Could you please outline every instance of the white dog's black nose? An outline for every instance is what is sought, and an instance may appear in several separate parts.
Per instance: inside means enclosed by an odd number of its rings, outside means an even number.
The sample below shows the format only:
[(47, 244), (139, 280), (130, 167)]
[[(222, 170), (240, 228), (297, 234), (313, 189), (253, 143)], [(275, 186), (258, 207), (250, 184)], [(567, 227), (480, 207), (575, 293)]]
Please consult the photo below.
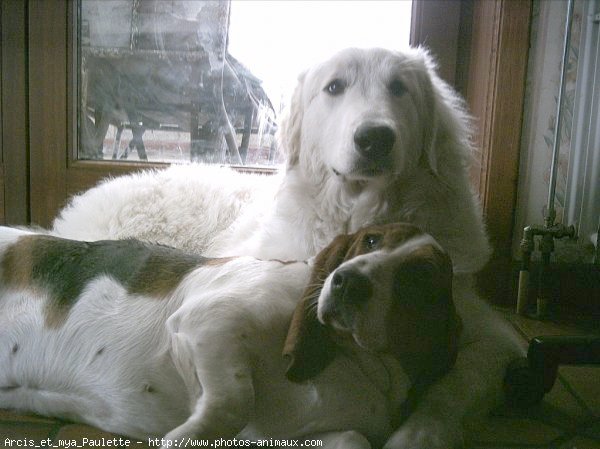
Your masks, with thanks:
[(345, 269), (343, 268), (337, 270), (334, 274), (331, 281), (331, 292), (335, 298), (341, 300), (344, 305), (359, 305), (366, 302), (372, 294), (373, 287), (370, 279), (366, 276), (355, 269), (349, 268)]
[(390, 127), (386, 126), (360, 125), (354, 135), (354, 139), (357, 150), (362, 156), (373, 161), (380, 161), (389, 155), (395, 142), (395, 133)]

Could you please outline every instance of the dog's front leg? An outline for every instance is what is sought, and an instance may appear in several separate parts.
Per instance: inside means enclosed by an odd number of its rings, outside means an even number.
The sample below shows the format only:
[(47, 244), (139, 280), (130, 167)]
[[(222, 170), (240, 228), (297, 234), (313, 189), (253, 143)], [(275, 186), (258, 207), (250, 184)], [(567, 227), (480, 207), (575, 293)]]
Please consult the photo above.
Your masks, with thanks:
[(240, 432), (247, 423), (254, 406), (254, 392), (250, 362), (243, 345), (244, 337), (241, 330), (225, 323), (207, 324), (195, 310), (181, 310), (168, 320), (167, 326), (171, 335), (171, 348), (173, 360), (186, 385), (190, 398), (191, 415), (185, 422), (168, 433), (165, 437), (172, 446), (183, 445), (191, 439), (214, 440), (220, 438), (231, 438)]
[(463, 421), (467, 417), (487, 414), (501, 402), (503, 380), (508, 363), (513, 359), (523, 355), (524, 351), (523, 345), (513, 328), (501, 317), (476, 298), (466, 298), (456, 302), (458, 312), (463, 317), (464, 331), (456, 363), (449, 373), (430, 387), (420, 401), (415, 410), (387, 442), (383, 449), (449, 449), (461, 447), (463, 443)]
[(317, 442), (322, 449), (372, 449), (371, 445), (365, 436), (355, 431), (339, 431), (335, 432), (329, 432), (307, 436), (304, 439), (305, 443), (310, 440)]
[[(478, 343), (471, 348), (459, 354), (455, 367), (446, 376), (430, 387), (426, 394), (422, 397), (416, 409), (386, 443), (383, 449), (456, 449), (463, 446), (463, 417), (473, 408), (477, 408), (483, 412), (487, 412), (497, 400), (500, 394), (502, 378), (499, 374), (501, 370), (496, 361), (487, 361), (488, 365), (484, 367), (476, 355)], [(491, 368), (489, 364), (498, 365)]]

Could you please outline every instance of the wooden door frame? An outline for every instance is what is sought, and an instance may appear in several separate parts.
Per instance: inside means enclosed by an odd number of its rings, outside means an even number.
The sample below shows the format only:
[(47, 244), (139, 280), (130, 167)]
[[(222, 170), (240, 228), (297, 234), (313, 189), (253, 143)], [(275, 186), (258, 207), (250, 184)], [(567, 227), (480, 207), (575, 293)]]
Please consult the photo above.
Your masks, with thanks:
[(511, 291), (514, 280), (511, 273), (512, 259), (512, 243), (514, 228), (523, 114), (530, 34), (532, 0), (497, 0), (475, 1), (473, 5), (471, 51), (466, 98), (478, 125), (478, 132), (476, 136), (477, 157), (471, 172), (474, 183), (481, 200), (489, 236), (494, 249), (492, 260), (480, 275), (484, 289), (484, 295), (497, 304), (512, 302)]

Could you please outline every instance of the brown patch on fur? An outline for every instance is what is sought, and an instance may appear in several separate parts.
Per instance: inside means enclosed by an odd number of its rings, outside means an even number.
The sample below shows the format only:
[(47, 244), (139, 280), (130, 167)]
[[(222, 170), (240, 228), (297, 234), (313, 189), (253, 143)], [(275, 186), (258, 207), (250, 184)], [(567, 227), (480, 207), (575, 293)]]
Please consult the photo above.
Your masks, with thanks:
[(4, 284), (22, 288), (29, 286), (31, 282), (32, 268), (32, 254), (35, 241), (35, 236), (24, 236), (19, 238), (15, 243), (7, 248), (0, 263), (2, 270), (2, 279)]
[(214, 266), (223, 265), (234, 258), (224, 258), (212, 259), (204, 258), (200, 259), (195, 256), (184, 254), (177, 252), (169, 251), (163, 253), (151, 254), (136, 274), (130, 280), (127, 287), (129, 293), (151, 296), (160, 298), (165, 297), (173, 291), (179, 284), (184, 276), (199, 266)]
[[(40, 245), (39, 236), (34, 235), (20, 236), (16, 242), (7, 248), (2, 258), (1, 264), (2, 268), (2, 283), (12, 288), (28, 291), (35, 295), (41, 295), (48, 294), (48, 291), (36, 282), (35, 278), (36, 254)], [(57, 313), (53, 313), (51, 306), (45, 308), (45, 320), (48, 327), (56, 327), (58, 320)]]
[(151, 256), (138, 273), (131, 281), (128, 290), (129, 293), (139, 294), (157, 297), (164, 297), (172, 292), (179, 284), (184, 276), (199, 266), (216, 266), (223, 265), (235, 259), (235, 257), (213, 258), (206, 258), (182, 253), (176, 250), (173, 250), (168, 253), (160, 254)]
[[(49, 293), (48, 289), (41, 285), (38, 278), (39, 272), (39, 256), (48, 245), (50, 237), (35, 235), (20, 236), (15, 243), (7, 248), (2, 258), (2, 279), (4, 284), (13, 288), (29, 291), (36, 295), (41, 295)], [(62, 304), (58, 303), (58, 307), (51, 307), (49, 304), (45, 309), (45, 321), (47, 326), (53, 328), (59, 326), (62, 321)]]
[(45, 310), (45, 323), (47, 328), (53, 329), (57, 329), (61, 327), (66, 321), (68, 316), (69, 311), (69, 307), (62, 304), (58, 304), (53, 300), (54, 306), (48, 305)]
[(126, 240), (87, 242), (69, 240), (43, 235), (21, 236), (15, 243), (7, 248), (1, 261), (2, 279), (6, 285), (19, 289), (24, 289), (48, 294), (49, 299), (45, 310), (46, 326), (55, 328), (61, 326), (86, 285), (94, 279), (103, 275), (111, 277), (123, 285), (129, 293), (152, 296), (159, 298), (166, 297), (190, 271), (202, 265), (220, 265), (229, 262), (232, 258), (211, 259), (189, 254), (166, 246), (146, 244), (135, 240)]

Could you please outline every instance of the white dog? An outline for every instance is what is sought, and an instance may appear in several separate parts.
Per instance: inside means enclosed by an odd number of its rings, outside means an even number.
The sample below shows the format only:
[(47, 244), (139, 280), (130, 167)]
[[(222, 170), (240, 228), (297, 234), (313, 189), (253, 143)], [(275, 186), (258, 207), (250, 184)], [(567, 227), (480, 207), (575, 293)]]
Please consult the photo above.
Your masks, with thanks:
[(471, 152), (468, 118), (457, 95), (436, 75), (431, 58), (422, 49), (400, 54), (384, 50), (364, 50), (350, 49), (313, 68), (301, 76), (280, 134), (281, 145), (288, 155), (287, 170), (283, 178), (234, 173), (230, 170), (205, 166), (173, 167), (165, 171), (137, 174), (108, 181), (74, 199), (54, 223), (54, 233), (65, 237), (85, 240), (132, 237), (148, 239), (209, 255), (238, 254), (243, 253), (285, 259), (302, 259), (313, 256), (338, 234), (353, 231), (372, 222), (409, 221), (431, 231), (452, 256), (457, 272), (476, 272), (486, 263), (490, 253), (479, 207), (469, 183), (467, 170)]
[[(140, 438), (161, 437), (177, 448), (189, 439), (322, 439), (326, 448), (362, 449), (381, 446), (401, 417), (402, 405), (411, 391), (446, 371), (455, 361), (460, 324), (452, 300), (452, 263), (434, 239), (408, 224), (369, 227), (353, 235), (340, 236), (311, 262), (262, 261), (249, 257), (210, 259), (132, 240), (80, 242), (0, 227), (0, 406), (83, 421), (112, 432)], [(285, 379), (286, 369), (288, 378), (312, 381), (296, 384)], [(286, 348), (289, 364), (281, 353), (287, 333)], [(293, 325), (288, 325), (295, 309)]]
[[(470, 284), (470, 275), (482, 268), (490, 254), (480, 209), (469, 182), (468, 169), (471, 153), (469, 119), (458, 96), (437, 75), (431, 58), (421, 48), (402, 53), (379, 49), (347, 49), (302, 75), (292, 99), (289, 115), (282, 124), (280, 141), (288, 156), (285, 176), (270, 180), (202, 167), (186, 168), (198, 177), (178, 178), (181, 168), (117, 179), (103, 184), (74, 199), (55, 222), (54, 231), (63, 236), (75, 238), (117, 238), (134, 236), (217, 255), (246, 254), (279, 259), (301, 259), (317, 254), (335, 235), (352, 232), (367, 224), (406, 221), (417, 225), (433, 236), (448, 251), (455, 265), (455, 301), (465, 324), (458, 360), (454, 369), (431, 389), (402, 428), (386, 443), (388, 448), (447, 448), (461, 443), (463, 418), (470, 412), (486, 412), (499, 401), (506, 363), (522, 351), (514, 331), (477, 298)], [(274, 198), (268, 194), (271, 182), (280, 182)], [(240, 206), (240, 196), (251, 197)], [(219, 225), (219, 215), (227, 219)]]

